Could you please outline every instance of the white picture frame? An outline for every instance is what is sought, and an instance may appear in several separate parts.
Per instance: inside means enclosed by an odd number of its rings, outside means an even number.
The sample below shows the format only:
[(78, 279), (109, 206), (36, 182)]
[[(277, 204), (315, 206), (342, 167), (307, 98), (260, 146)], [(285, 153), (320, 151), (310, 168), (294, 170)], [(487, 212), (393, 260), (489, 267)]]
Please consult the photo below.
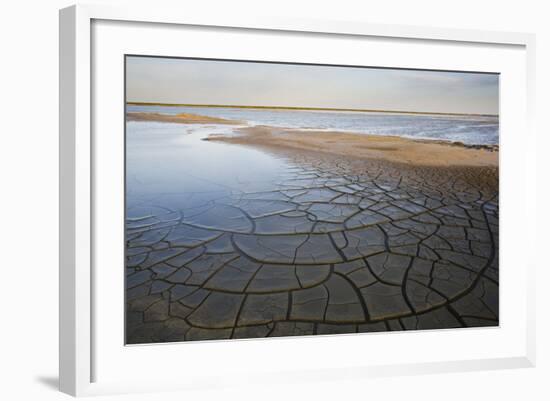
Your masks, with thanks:
[[(94, 273), (94, 237), (97, 233), (95, 194), (97, 187), (95, 178), (99, 154), (105, 145), (97, 146), (93, 139), (94, 111), (92, 79), (96, 62), (94, 55), (103, 41), (92, 42), (93, 25), (99, 21), (156, 24), (171, 26), (242, 30), (252, 34), (259, 32), (346, 38), (377, 38), (433, 42), (442, 45), (511, 47), (518, 50), (512, 57), (517, 58), (519, 71), (526, 75), (515, 76), (515, 84), (525, 96), (515, 100), (526, 109), (519, 111), (515, 127), (524, 127), (524, 147), (518, 146), (510, 139), (503, 146), (501, 180), (531, 180), (535, 175), (534, 152), (535, 134), (532, 127), (534, 106), (534, 35), (521, 33), (491, 32), (406, 26), (380, 25), (346, 21), (325, 21), (265, 18), (226, 19), (222, 17), (186, 14), (184, 10), (168, 10), (151, 7), (114, 8), (107, 6), (79, 5), (60, 10), (60, 369), (60, 390), (71, 395), (86, 395), (174, 389), (205, 388), (211, 385), (244, 385), (245, 381), (267, 382), (274, 379), (292, 381), (296, 370), (278, 370), (274, 372), (260, 368), (240, 383), (229, 377), (224, 377), (224, 369), (209, 374), (199, 367), (191, 379), (172, 377), (163, 380), (153, 377), (149, 380), (137, 382), (113, 375), (103, 380), (96, 361), (105, 341), (98, 339), (96, 326), (102, 317), (94, 306), (94, 291), (100, 283)], [(349, 375), (358, 380), (371, 376), (430, 373), (535, 366), (534, 280), (534, 259), (523, 257), (523, 275), (514, 288), (524, 300), (518, 313), (521, 322), (504, 321), (507, 326), (482, 332), (486, 342), (499, 333), (514, 329), (512, 351), (507, 352), (502, 345), (485, 354), (481, 352), (460, 358), (424, 361), (416, 360), (412, 354), (407, 362), (379, 361), (373, 364), (341, 361), (332, 366), (298, 367), (301, 380), (326, 379), (329, 372), (334, 379)], [(274, 340), (248, 340), (231, 347), (224, 345), (230, 342), (209, 342), (197, 344), (201, 353), (223, 352), (227, 355), (238, 355), (245, 347), (250, 354), (266, 351), (267, 347), (275, 350), (297, 346), (314, 353), (322, 340), (324, 347), (335, 347), (344, 340), (356, 344), (370, 337), (330, 336), (310, 343), (294, 338)], [(533, 181), (518, 198), (507, 200), (505, 190), (501, 219), (506, 219), (502, 227), (512, 235), (518, 221), (534, 222), (535, 210), (526, 203), (533, 194)], [(171, 345), (147, 347), (148, 358), (162, 358), (161, 354)], [(406, 333), (426, 341), (437, 341), (438, 331), (420, 334)], [(480, 333), (469, 331), (455, 335), (467, 341)], [(522, 163), (512, 175), (507, 167), (515, 160)], [(528, 219), (513, 218), (519, 212)]]

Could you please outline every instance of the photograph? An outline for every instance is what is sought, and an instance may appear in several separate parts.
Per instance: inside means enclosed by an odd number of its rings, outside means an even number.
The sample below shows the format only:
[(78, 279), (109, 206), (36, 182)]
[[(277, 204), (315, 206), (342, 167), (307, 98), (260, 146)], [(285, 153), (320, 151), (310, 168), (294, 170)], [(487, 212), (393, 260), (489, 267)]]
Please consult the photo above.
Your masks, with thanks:
[(125, 341), (126, 345), (213, 340), (446, 329), (452, 330), (499, 326), (499, 73), (410, 69), (371, 65), (330, 65), (248, 60), (231, 60), (125, 55), (125, 156), (125, 269)]

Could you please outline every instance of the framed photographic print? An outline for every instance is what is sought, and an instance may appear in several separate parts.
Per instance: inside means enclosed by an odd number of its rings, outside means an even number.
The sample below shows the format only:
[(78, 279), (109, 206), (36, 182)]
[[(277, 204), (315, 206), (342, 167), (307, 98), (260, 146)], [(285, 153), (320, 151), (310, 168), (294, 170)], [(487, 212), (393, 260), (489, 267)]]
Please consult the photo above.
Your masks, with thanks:
[(126, 55), (126, 342), (130, 344), (179, 341), (495, 326), (499, 324), (498, 281), (498, 125), (498, 73), (417, 70), (155, 57)]
[(61, 157), (60, 390), (76, 395), (237, 385), (246, 381), (291, 380), (297, 374), (310, 381), (351, 374), (359, 379), (375, 375), (531, 366), (534, 362), (532, 264), (529, 237), (518, 235), (535, 213), (529, 202), (533, 167), (530, 160), (534, 41), (531, 35), (331, 22), (280, 20), (228, 21), (146, 10), (75, 6), (61, 11), (60, 104)]

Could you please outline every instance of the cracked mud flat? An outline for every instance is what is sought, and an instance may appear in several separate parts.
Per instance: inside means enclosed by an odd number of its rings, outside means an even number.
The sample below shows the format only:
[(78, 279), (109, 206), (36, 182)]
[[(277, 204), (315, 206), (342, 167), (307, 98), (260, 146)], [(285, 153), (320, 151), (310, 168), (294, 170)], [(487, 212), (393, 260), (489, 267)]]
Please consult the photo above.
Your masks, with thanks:
[[(199, 340), (490, 326), (498, 326), (498, 167), (425, 167), (356, 159), (304, 151), (263, 151), (242, 146), (200, 141), (210, 134), (228, 129), (217, 126), (197, 128), (135, 122), (128, 125), (126, 253), (126, 335), (128, 344)], [(164, 142), (161, 151), (149, 145)]]

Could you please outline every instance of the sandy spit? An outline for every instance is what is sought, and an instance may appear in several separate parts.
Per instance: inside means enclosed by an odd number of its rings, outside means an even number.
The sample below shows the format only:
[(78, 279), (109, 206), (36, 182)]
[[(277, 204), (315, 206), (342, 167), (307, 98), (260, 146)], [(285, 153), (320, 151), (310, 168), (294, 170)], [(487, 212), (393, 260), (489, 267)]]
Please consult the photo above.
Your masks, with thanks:
[(441, 141), (415, 140), (399, 137), (336, 132), (316, 131), (303, 131), (262, 126), (238, 128), (239, 136), (210, 135), (206, 140), (247, 145), (264, 148), (286, 148), (290, 150), (303, 150), (326, 153), (333, 155), (372, 160), (373, 159), (423, 166), (475, 166), (498, 167), (499, 157), (498, 146), (469, 146), (458, 143), (453, 143)]
[(182, 113), (173, 115), (157, 113), (139, 112), (130, 112), (126, 114), (126, 121), (142, 121), (165, 122), (173, 123), (194, 124), (243, 124), (241, 121), (198, 115), (187, 113)]

